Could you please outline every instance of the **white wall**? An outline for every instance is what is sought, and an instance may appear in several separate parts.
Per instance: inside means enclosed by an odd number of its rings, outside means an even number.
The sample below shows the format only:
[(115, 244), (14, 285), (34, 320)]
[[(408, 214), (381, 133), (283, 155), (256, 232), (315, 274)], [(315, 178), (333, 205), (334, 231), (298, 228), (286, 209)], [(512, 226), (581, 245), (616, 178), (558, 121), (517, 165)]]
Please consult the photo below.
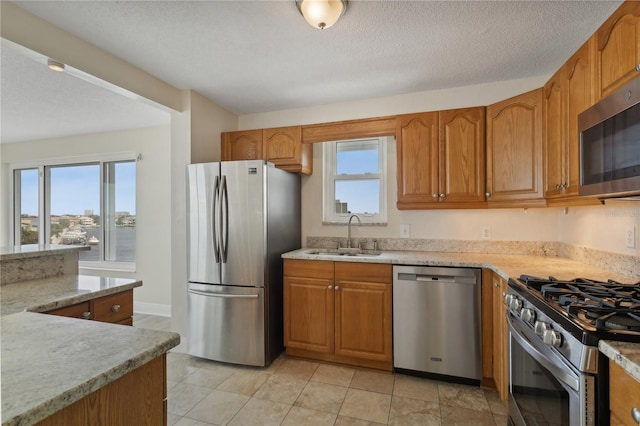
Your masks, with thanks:
[[(633, 201), (609, 200), (602, 205), (574, 208), (569, 208), (567, 214), (559, 214), (559, 240), (567, 243), (595, 248), (602, 250), (631, 255), (640, 256), (640, 201)], [(635, 227), (635, 248), (626, 248), (626, 231)]]
[[(43, 159), (95, 155), (119, 152), (135, 152), (141, 154), (142, 158), (137, 164), (136, 174), (137, 184), (136, 205), (137, 227), (136, 272), (95, 271), (81, 270), (80, 273), (128, 277), (141, 279), (144, 285), (134, 291), (134, 299), (137, 305), (159, 314), (169, 314), (171, 301), (171, 191), (170, 156), (171, 132), (169, 126), (68, 137), (62, 138), (0, 145), (3, 174), (5, 177), (10, 163)], [(12, 191), (8, 185), (4, 184), (0, 187), (0, 201), (3, 206), (10, 204)], [(9, 217), (3, 214), (2, 220), (5, 233), (9, 228)], [(3, 245), (7, 245), (8, 237), (3, 231), (2, 239)]]

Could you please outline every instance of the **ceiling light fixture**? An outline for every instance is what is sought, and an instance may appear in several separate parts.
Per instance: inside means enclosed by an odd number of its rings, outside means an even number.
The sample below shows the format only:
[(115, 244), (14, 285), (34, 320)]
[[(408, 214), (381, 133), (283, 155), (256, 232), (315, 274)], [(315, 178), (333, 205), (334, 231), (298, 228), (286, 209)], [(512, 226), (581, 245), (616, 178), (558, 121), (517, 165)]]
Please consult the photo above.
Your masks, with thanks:
[(59, 72), (63, 72), (65, 70), (65, 66), (64, 64), (54, 60), (50, 59), (48, 59), (47, 64), (49, 69), (53, 71)]
[(319, 29), (323, 29), (328, 28), (335, 24), (338, 20), (346, 11), (348, 0), (296, 0), (296, 4), (300, 12), (306, 21), (313, 27)]

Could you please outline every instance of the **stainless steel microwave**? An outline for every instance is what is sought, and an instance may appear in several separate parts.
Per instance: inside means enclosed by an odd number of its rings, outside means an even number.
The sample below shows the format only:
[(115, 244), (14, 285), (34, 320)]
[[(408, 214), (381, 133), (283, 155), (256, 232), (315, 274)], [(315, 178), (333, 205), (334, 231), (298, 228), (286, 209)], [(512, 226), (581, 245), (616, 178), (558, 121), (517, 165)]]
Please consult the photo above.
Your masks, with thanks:
[(639, 77), (601, 100), (578, 116), (578, 123), (580, 138), (580, 182), (579, 195), (606, 198), (636, 196), (640, 195), (640, 77)]

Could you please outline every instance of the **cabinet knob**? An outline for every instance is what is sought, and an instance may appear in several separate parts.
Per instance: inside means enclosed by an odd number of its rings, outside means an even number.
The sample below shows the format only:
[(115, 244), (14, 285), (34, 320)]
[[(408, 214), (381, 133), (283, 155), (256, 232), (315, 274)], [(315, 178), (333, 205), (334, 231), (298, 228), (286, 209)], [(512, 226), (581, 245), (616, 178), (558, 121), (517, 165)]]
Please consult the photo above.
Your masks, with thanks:
[(560, 189), (560, 187), (561, 187), (558, 183), (555, 187), (556, 190)]
[(432, 195), (433, 198), (437, 198), (438, 196), (438, 194), (434, 193)]
[(337, 291), (341, 288), (339, 286), (335, 286), (335, 291)]
[(328, 290), (332, 290), (333, 288), (332, 284), (331, 286), (330, 284), (328, 287)]
[(444, 192), (443, 194), (442, 192), (439, 196), (440, 198), (444, 198), (445, 196)]
[(640, 72), (640, 64), (637, 64), (636, 67), (636, 71)]
[(633, 407), (631, 411), (631, 415), (633, 420), (637, 423), (640, 424), (640, 409)]
[(491, 193), (490, 192), (486, 192), (485, 195), (485, 197), (490, 197), (491, 195)]
[(116, 304), (111, 307), (111, 311), (115, 313), (119, 312), (121, 307), (119, 304)]
[(81, 319), (85, 319), (87, 320), (91, 318), (91, 312), (87, 311), (84, 311), (80, 316)]

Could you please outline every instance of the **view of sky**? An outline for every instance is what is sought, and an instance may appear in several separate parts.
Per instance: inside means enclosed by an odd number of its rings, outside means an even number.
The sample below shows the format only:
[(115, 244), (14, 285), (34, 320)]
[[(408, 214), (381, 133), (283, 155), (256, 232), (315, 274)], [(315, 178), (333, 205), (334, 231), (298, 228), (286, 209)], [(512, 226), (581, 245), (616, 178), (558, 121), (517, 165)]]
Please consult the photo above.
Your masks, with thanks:
[[(93, 210), (94, 214), (100, 214), (100, 169), (98, 164), (90, 165), (55, 167), (51, 167), (51, 202), (50, 211), (52, 215), (83, 215), (86, 210)], [(127, 211), (131, 214), (135, 214), (135, 162), (116, 163), (115, 195), (116, 201), (115, 211)], [(21, 213), (36, 216), (38, 212), (38, 169), (30, 169), (21, 171)]]
[[(380, 183), (378, 179), (372, 179), (367, 181), (361, 180), (352, 181), (346, 180), (336, 181), (335, 194), (335, 198), (343, 202), (347, 202), (348, 210), (353, 213), (379, 213), (379, 191)], [(378, 173), (379, 163), (377, 144), (363, 144), (357, 149), (348, 149), (342, 150), (339, 142), (337, 150), (337, 174), (355, 174)]]

